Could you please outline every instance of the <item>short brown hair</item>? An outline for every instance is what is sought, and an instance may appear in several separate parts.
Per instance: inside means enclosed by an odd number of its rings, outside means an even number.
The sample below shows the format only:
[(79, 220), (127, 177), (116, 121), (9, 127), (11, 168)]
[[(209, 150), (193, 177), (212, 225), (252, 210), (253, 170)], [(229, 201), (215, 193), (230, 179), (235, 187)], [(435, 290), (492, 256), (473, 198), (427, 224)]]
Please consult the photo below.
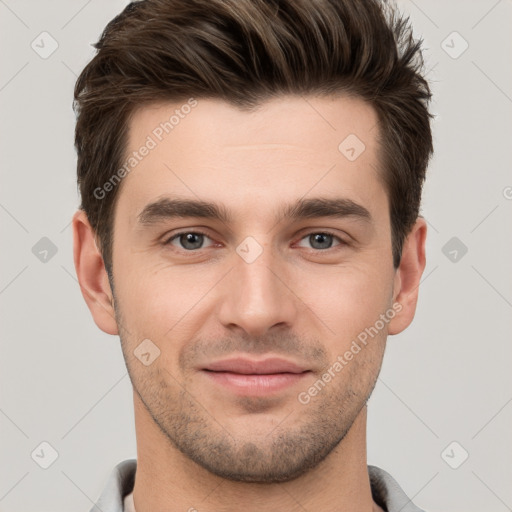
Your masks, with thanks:
[(94, 192), (116, 173), (124, 160), (129, 119), (135, 110), (147, 104), (164, 101), (180, 101), (190, 97), (219, 99), (248, 110), (273, 97), (286, 94), (307, 95), (327, 95), (348, 94), (365, 100), (377, 111), (384, 180), (389, 198), (394, 267), (399, 265), (404, 240), (419, 215), (422, 188), (429, 158), (433, 150), (428, 105), (431, 95), (428, 84), (421, 73), (423, 65), (421, 42), (413, 38), (409, 22), (384, 2), (377, 0), (143, 0), (131, 3), (107, 25), (96, 47), (98, 52), (77, 79), (74, 106), (77, 116), (75, 143), (78, 156), (77, 171), (83, 209), (98, 237), (105, 265), (110, 275), (112, 260), (113, 222), (116, 200), (120, 187), (113, 187), (105, 197), (98, 198)]

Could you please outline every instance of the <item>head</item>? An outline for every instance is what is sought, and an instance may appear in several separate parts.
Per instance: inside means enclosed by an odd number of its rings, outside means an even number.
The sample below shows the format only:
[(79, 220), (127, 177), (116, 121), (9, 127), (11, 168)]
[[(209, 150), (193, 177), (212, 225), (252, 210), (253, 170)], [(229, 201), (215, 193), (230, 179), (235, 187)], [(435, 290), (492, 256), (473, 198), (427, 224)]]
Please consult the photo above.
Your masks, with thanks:
[[(413, 39), (408, 23), (378, 1), (342, 0), (148, 0), (132, 3), (108, 25), (96, 46), (99, 51), (78, 78), (75, 93), (78, 176), (82, 205), (74, 220), (76, 268), (84, 296), (100, 329), (119, 336), (138, 403), (168, 441), (196, 464), (216, 474), (236, 480), (264, 482), (290, 480), (322, 462), (347, 435), (373, 390), (381, 365), (387, 335), (403, 331), (414, 317), (419, 280), (424, 267), (425, 222), (419, 217), (421, 193), (432, 145), (428, 108), (429, 88), (421, 73), (421, 44)], [(295, 372), (280, 372), (284, 382), (265, 392), (230, 380), (217, 366), (239, 357), (265, 365), (293, 363)]]

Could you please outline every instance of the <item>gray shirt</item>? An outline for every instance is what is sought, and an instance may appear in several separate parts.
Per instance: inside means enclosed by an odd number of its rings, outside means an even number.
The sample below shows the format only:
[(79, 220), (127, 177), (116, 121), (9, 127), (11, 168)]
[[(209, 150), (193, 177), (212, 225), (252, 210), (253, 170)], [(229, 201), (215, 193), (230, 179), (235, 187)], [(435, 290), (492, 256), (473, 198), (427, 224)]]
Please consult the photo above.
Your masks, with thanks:
[[(91, 512), (124, 512), (125, 510), (123, 503), (125, 497), (132, 492), (134, 486), (136, 467), (137, 463), (135, 459), (129, 459), (119, 463), (114, 469), (103, 492), (93, 508), (92, 507)], [(387, 512), (424, 512), (412, 503), (398, 484), (387, 472), (375, 466), (368, 466), (372, 495), (375, 502)]]

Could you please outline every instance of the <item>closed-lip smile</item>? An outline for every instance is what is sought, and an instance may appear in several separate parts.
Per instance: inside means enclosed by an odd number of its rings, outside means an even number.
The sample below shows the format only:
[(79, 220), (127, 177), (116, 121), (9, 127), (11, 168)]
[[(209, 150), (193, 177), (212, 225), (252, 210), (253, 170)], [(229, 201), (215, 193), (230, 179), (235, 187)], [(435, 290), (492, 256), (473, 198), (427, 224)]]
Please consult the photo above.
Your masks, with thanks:
[(305, 376), (310, 373), (309, 369), (297, 363), (282, 358), (272, 357), (259, 360), (245, 357), (236, 357), (209, 363), (202, 368), (203, 373), (210, 379), (238, 395), (244, 395), (261, 396), (275, 393), (298, 383)]

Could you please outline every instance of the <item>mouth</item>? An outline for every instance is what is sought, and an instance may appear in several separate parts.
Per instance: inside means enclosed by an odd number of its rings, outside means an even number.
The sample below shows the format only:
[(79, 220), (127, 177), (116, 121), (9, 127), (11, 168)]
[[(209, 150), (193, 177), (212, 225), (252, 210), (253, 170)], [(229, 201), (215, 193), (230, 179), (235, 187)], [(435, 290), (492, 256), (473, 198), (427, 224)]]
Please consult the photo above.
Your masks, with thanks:
[(201, 369), (205, 376), (212, 382), (238, 395), (263, 396), (280, 392), (297, 384), (312, 372), (309, 369), (291, 361), (279, 358), (270, 358), (259, 360), (238, 357), (210, 363)]

